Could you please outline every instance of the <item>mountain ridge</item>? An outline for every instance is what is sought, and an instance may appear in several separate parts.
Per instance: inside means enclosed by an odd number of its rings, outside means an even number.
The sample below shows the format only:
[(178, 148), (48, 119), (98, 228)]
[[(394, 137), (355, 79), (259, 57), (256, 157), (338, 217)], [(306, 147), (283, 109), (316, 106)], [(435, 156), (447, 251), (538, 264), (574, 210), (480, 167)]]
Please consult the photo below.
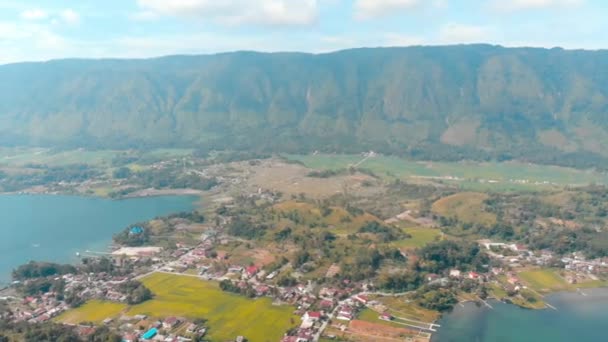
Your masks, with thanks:
[(480, 44), (472, 45), (360, 48), (320, 54), (292, 52), (266, 53), (246, 51), (208, 55), (181, 55), (142, 59), (69, 59), (1, 65), (0, 73), (0, 143), (49, 146), (148, 147), (184, 146), (197, 148), (240, 149), (281, 152), (308, 152), (315, 150), (354, 152), (370, 149), (428, 159), (518, 159), (557, 164), (564, 163), (587, 167), (602, 166), (608, 156), (608, 51), (520, 48)]

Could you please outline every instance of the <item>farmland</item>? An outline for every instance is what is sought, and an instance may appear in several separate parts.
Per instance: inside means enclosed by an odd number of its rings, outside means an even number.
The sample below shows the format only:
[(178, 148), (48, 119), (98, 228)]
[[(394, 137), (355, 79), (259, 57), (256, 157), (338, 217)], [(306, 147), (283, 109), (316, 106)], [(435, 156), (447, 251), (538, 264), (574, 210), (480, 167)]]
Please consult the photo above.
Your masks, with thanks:
[[(477, 190), (529, 190), (550, 188), (555, 186), (574, 185), (581, 185), (593, 183), (600, 184), (608, 184), (608, 174), (601, 172), (587, 171), (555, 166), (539, 165), (517, 162), (430, 162), (414, 161), (392, 156), (378, 156), (368, 159), (359, 165), (360, 168), (369, 170), (382, 177), (391, 178), (399, 178), (405, 180), (416, 180), (433, 179), (456, 184), (466, 189)], [(287, 160), (297, 161), (310, 168), (324, 170), (340, 170), (356, 164), (364, 158), (359, 155), (338, 155), (320, 154), (318, 155), (286, 155)]]
[(533, 289), (540, 292), (547, 292), (554, 291), (567, 290), (571, 288), (564, 279), (552, 270), (548, 269), (543, 269), (539, 270), (525, 271), (520, 273), (519, 275), (523, 281), (524, 281)]
[(130, 308), (128, 315), (144, 314), (154, 317), (183, 316), (190, 318), (203, 318), (208, 320), (209, 336), (213, 341), (223, 341), (233, 339), (238, 335), (246, 336), (251, 342), (264, 341), (277, 341), (291, 327), (299, 324), (299, 317), (292, 315), (294, 308), (289, 306), (274, 306), (269, 298), (261, 298), (253, 300), (221, 291), (215, 282), (203, 282), (195, 277), (156, 273), (141, 280), (155, 295), (154, 299)]
[(56, 321), (68, 324), (78, 324), (82, 322), (87, 322), (100, 323), (107, 318), (113, 318), (117, 316), (127, 308), (126, 305), (117, 303), (92, 300), (78, 308), (68, 311), (57, 317)]
[[(0, 165), (4, 165), (22, 167), (31, 164), (44, 164), (50, 166), (61, 166), (73, 164), (84, 164), (101, 167), (111, 165), (112, 159), (118, 156), (131, 153), (129, 151), (107, 150), (87, 150), (83, 149), (67, 150), (57, 150), (41, 148), (22, 148), (18, 147), (12, 148), (0, 147)], [(141, 154), (141, 158), (154, 159), (163, 159), (188, 155), (192, 153), (192, 150), (186, 149), (158, 149), (148, 151)]]

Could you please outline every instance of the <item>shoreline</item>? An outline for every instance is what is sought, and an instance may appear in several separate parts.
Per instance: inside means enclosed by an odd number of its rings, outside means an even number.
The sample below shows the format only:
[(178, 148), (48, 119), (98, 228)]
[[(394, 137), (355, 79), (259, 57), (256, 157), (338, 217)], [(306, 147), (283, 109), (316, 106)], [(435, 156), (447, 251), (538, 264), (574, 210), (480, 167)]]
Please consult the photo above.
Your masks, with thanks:
[[(88, 243), (84, 240), (79, 242), (77, 246), (70, 247), (70, 251), (65, 252), (61, 258), (57, 259), (53, 257), (43, 257), (32, 251), (26, 251), (27, 256), (23, 256), (23, 261), (19, 264), (10, 265), (13, 263), (7, 263), (8, 268), (0, 274), (0, 289), (5, 288), (11, 288), (13, 284), (12, 271), (18, 267), (31, 261), (59, 263), (66, 264), (77, 265), (81, 264), (82, 258), (94, 256), (97, 252), (106, 253), (111, 253), (116, 247), (113, 238), (114, 233), (104, 234), (102, 232), (103, 238)], [(202, 194), (195, 194), (191, 192), (176, 194), (178, 193), (160, 193), (148, 196), (144, 196), (117, 198), (112, 198), (90, 194), (78, 194), (62, 192), (53, 193), (35, 192), (0, 192), (0, 196), (29, 197), (50, 197), (46, 200), (53, 201), (63, 198), (75, 200), (90, 201), (100, 200), (100, 203), (93, 202), (93, 206), (98, 205), (102, 202), (108, 203), (113, 202), (120, 206), (120, 202), (130, 200), (143, 199), (153, 200), (153, 198), (167, 198), (170, 202), (172, 197), (179, 201), (184, 201), (188, 202), (188, 209), (173, 210), (165, 214), (160, 214), (163, 216), (174, 214), (184, 210), (191, 211), (197, 210), (202, 200)], [(159, 215), (155, 214), (147, 220), (152, 220)], [(129, 222), (124, 227), (137, 222), (129, 220)], [(27, 247), (39, 247), (27, 244)], [(136, 201), (133, 205), (137, 206)]]
[[(544, 301), (545, 306), (541, 308), (536, 308), (523, 306), (507, 300), (490, 296), (484, 301), (494, 301), (513, 306), (523, 309), (533, 311), (540, 311), (550, 309), (556, 310), (557, 309)], [(577, 293), (582, 296), (587, 296), (587, 294), (582, 292), (581, 288), (576, 288), (571, 290), (563, 290), (546, 293), (542, 295), (543, 299), (550, 296), (573, 294)], [(481, 303), (480, 307), (486, 306), (488, 305), (483, 305), (483, 301), (479, 300), (474, 300), (469, 299), (465, 300), (461, 300), (456, 304), (462, 306), (470, 303), (477, 304)], [(608, 285), (597, 287), (586, 287), (583, 289), (591, 291), (604, 290), (608, 291)], [(449, 314), (450, 312), (442, 313), (440, 319), (446, 314)]]
[(0, 192), (0, 196), (11, 195), (34, 195), (57, 196), (68, 196), (103, 199), (119, 201), (120, 200), (141, 198), (171, 196), (202, 196), (209, 192), (201, 190), (185, 188), (186, 189), (143, 189), (127, 195), (119, 197), (112, 197), (95, 194), (76, 192), (70, 192), (58, 191), (54, 192), (36, 191), (24, 191), (4, 192)]
[[(509, 341), (534, 340), (572, 341), (572, 337), (556, 338), (553, 334), (554, 328), (550, 325), (540, 327), (536, 324), (550, 321), (560, 325), (561, 333), (570, 333), (568, 323), (573, 320), (582, 319), (586, 322), (590, 322), (585, 331), (589, 332), (582, 341), (598, 341), (604, 339), (597, 339), (604, 321), (606, 304), (608, 304), (608, 287), (588, 288), (587, 293), (583, 295), (574, 291), (557, 291), (547, 295), (547, 300), (556, 306), (550, 310), (525, 308), (518, 305), (512, 305), (496, 299), (488, 299), (495, 308), (491, 309), (483, 305), (478, 305), (473, 301), (467, 301), (459, 302), (460, 307), (456, 306), (452, 311), (443, 313), (437, 322), (442, 326), (432, 334), (431, 341), (436, 342), (445, 340), (454, 341), (466, 341), (470, 340), (487, 341), (493, 341), (500, 335), (503, 339), (510, 335)], [(514, 327), (519, 327), (523, 324), (522, 331), (513, 330)], [(531, 338), (529, 334), (535, 334), (536, 338)], [(499, 325), (509, 327), (508, 329), (499, 327)], [(602, 315), (592, 314), (596, 312)]]

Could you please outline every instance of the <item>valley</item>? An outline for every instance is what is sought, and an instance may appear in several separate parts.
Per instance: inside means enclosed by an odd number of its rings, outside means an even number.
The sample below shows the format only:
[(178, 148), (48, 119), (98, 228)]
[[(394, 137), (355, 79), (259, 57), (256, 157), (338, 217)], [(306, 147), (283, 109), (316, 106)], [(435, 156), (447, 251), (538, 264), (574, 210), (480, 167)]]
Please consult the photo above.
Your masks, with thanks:
[[(130, 225), (114, 236), (111, 254), (83, 253), (85, 264), (63, 276), (60, 289), (51, 281), (49, 292), (43, 276), (19, 278), (24, 282), (4, 291), (17, 298), (25, 293), (42, 301), (25, 304), (8, 300), (10, 310), (2, 314), (17, 321), (72, 323), (79, 328), (101, 326), (123, 336), (142, 336), (149, 331), (157, 335), (222, 340), (244, 336), (251, 341), (267, 341), (262, 332), (272, 330), (277, 335), (269, 340), (330, 340), (335, 338), (360, 341), (409, 337), (415, 341), (428, 341), (440, 328), (437, 319), (460, 303), (475, 302), (491, 307), (490, 298), (527, 308), (552, 310), (545, 296), (557, 291), (579, 291), (608, 285), (608, 242), (604, 198), (608, 198), (608, 190), (602, 183), (605, 173), (531, 164), (459, 162), (421, 162), (369, 153), (362, 155), (254, 155), (228, 151), (199, 155), (193, 150), (108, 151), (58, 150), (5, 149), (0, 169), (4, 174), (0, 186), (12, 186), (9, 192), (63, 194), (120, 198), (186, 193), (202, 196), (193, 212), (168, 215)], [(149, 290), (152, 298), (130, 303), (124, 285), (130, 281)], [(58, 167), (75, 172), (61, 172), (70, 178), (50, 178), (47, 171)], [(98, 263), (106, 265), (87, 279), (80, 273)], [(38, 183), (24, 183), (20, 175), (28, 175)], [(228, 302), (239, 315), (226, 314)], [(92, 289), (81, 297), (75, 290), (84, 288)], [(507, 183), (512, 179), (528, 180), (520, 184)], [(374, 333), (384, 326), (384, 336)]]

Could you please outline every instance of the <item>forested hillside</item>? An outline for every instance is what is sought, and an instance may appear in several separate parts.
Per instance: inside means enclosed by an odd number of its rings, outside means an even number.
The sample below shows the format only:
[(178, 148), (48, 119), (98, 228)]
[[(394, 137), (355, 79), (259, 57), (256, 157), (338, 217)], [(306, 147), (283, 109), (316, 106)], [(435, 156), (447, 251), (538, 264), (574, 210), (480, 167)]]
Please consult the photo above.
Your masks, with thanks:
[(505, 48), (486, 45), (360, 49), (318, 55), (295, 53), (268, 54), (243, 52), (203, 56), (176, 56), (144, 60), (62, 60), (43, 63), (25, 63), (0, 66), (0, 143), (13, 145), (129, 147), (184, 146), (200, 148), (223, 148), (289, 152), (328, 151), (357, 152), (370, 149), (424, 159), (518, 159), (583, 167), (608, 165), (608, 51), (570, 51), (558, 49)]

